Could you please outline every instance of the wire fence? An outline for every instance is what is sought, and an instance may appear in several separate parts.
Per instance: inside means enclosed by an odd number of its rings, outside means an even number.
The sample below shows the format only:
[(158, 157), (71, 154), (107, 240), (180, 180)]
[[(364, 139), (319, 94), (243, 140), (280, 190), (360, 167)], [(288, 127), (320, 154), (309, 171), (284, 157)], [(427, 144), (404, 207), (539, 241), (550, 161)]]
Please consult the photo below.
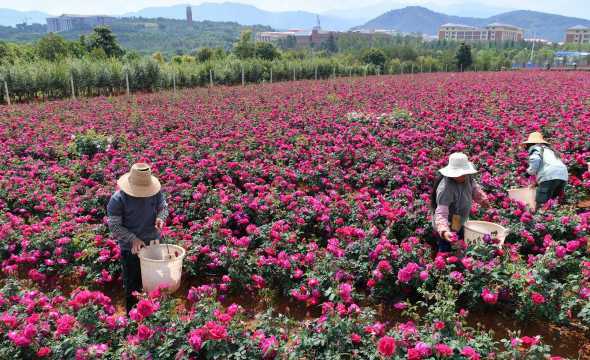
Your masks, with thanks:
[(124, 63), (115, 59), (101, 61), (75, 60), (64, 62), (45, 62), (11, 65), (0, 68), (0, 103), (7, 104), (39, 100), (101, 96), (109, 96), (166, 90), (222, 85), (241, 85), (303, 80), (322, 80), (346, 77), (460, 71), (497, 71), (507, 69), (500, 64), (478, 68), (477, 65), (464, 69), (453, 64), (405, 62), (390, 62), (385, 66), (358, 64), (341, 64), (326, 58), (317, 59), (268, 61), (232, 59), (214, 62), (177, 64), (171, 63), (160, 63), (150, 58), (131, 63)]

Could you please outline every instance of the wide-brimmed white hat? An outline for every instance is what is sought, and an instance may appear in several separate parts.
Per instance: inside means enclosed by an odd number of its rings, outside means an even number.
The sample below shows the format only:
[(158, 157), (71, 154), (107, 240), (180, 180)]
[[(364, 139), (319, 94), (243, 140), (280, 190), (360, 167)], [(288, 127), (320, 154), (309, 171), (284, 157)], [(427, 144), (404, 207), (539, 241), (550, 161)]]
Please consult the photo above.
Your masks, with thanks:
[(454, 153), (450, 155), (448, 165), (440, 170), (440, 173), (444, 176), (453, 178), (477, 173), (475, 166), (469, 161), (467, 156), (463, 153)]
[(541, 132), (532, 132), (524, 143), (525, 144), (549, 144), (544, 138)]
[(131, 171), (118, 178), (117, 184), (122, 191), (131, 196), (143, 198), (144, 197), (150, 197), (156, 195), (161, 189), (161, 185), (158, 179), (152, 175), (150, 166), (144, 163), (137, 163), (132, 166)]

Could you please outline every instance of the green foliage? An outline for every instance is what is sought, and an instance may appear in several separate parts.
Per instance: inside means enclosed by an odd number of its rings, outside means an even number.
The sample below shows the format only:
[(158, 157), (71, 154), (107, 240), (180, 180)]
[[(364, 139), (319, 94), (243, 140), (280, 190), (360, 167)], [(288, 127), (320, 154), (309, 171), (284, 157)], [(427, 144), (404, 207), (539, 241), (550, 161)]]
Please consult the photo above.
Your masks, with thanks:
[(211, 48), (205, 47), (200, 49), (195, 53), (195, 55), (196, 59), (200, 62), (204, 62), (209, 61), (213, 58), (213, 51)]
[(252, 38), (252, 30), (246, 30), (241, 33), (239, 41), (235, 43), (233, 50), (234, 54), (240, 59), (248, 59), (254, 57), (256, 49), (255, 44)]
[(293, 49), (297, 48), (296, 47), (296, 40), (295, 36), (287, 36), (287, 37), (283, 39), (279, 39), (278, 44), (279, 47), (284, 50)]
[(327, 52), (330, 53), (334, 53), (338, 51), (338, 46), (335, 39), (334, 35), (331, 33), (330, 33), (327, 41), (323, 44), (322, 48)]
[(91, 157), (97, 153), (101, 152), (106, 150), (108, 144), (108, 140), (106, 136), (97, 133), (93, 130), (90, 130), (82, 134), (75, 136), (74, 141), (74, 148), (75, 152), (79, 155), (86, 155)]
[(162, 53), (161, 52), (157, 52), (152, 55), (152, 59), (161, 64), (163, 64), (165, 61), (165, 59)]
[(276, 48), (272, 43), (260, 42), (255, 44), (255, 57), (264, 60), (272, 61), (280, 57), (280, 54)]
[(471, 66), (473, 62), (471, 50), (471, 46), (467, 44), (463, 43), (461, 43), (456, 55), (457, 65), (460, 70), (463, 71), (467, 69)]
[[(251, 28), (253, 32), (270, 31), (271, 27), (258, 25), (247, 27), (231, 22), (195, 21), (192, 27), (187, 26), (186, 21), (160, 18), (156, 19), (136, 18), (119, 18), (114, 20), (110, 28), (116, 36), (121, 47), (127, 50), (134, 50), (139, 52), (143, 55), (150, 55), (158, 50), (167, 56), (176, 55), (177, 50), (181, 50), (186, 54), (203, 47), (230, 49), (235, 41), (239, 38), (240, 32), (247, 28)], [(21, 29), (0, 26), (0, 39), (10, 42), (25, 43), (33, 43), (46, 35), (46, 26), (27, 26)], [(81, 35), (85, 35), (85, 44), (90, 36), (87, 29), (62, 32), (58, 34), (67, 40), (79, 42)]]
[(115, 36), (110, 28), (101, 26), (95, 28), (85, 44), (88, 50), (91, 51), (95, 49), (102, 49), (107, 57), (118, 57), (122, 56), (124, 52), (121, 48)]
[(362, 57), (363, 62), (366, 64), (371, 64), (376, 66), (380, 68), (384, 67), (386, 60), (386, 56), (382, 49), (372, 48), (367, 50), (366, 50)]
[(50, 33), (38, 41), (36, 45), (36, 50), (39, 57), (46, 60), (53, 61), (64, 58), (68, 56), (68, 47), (66, 42), (61, 36)]
[(3, 63), (8, 62), (11, 57), (11, 49), (9, 48), (7, 43), (3, 41), (0, 41), (0, 64)]

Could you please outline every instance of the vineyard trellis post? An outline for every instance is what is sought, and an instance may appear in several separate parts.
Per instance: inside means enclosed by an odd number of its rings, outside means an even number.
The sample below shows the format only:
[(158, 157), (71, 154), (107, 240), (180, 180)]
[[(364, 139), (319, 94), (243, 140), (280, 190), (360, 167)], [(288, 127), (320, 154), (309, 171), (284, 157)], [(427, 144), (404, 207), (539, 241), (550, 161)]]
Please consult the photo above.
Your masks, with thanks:
[(174, 71), (172, 75), (173, 85), (173, 93), (176, 94), (176, 75)]
[(402, 63), (400, 63), (400, 67), (401, 75), (405, 74), (404, 73), (403, 71), (404, 69), (404, 64)]
[(130, 90), (129, 79), (128, 72), (125, 72), (126, 86), (126, 92), (127, 96), (130, 96)]
[(420, 73), (423, 73), (423, 63), (421, 63), (420, 66)]
[(429, 73), (433, 72), (432, 71), (432, 63), (430, 63), (429, 68)]
[(293, 69), (293, 81), (296, 81), (296, 70), (294, 66)]
[(333, 78), (335, 81), (336, 77), (336, 68), (337, 67), (333, 66)]
[(411, 74), (414, 74), (414, 65), (412, 62), (411, 67)]
[(75, 91), (73, 75), (71, 75), (70, 78), (71, 91), (71, 95), (73, 100), (76, 100)]
[(11, 105), (11, 102), (8, 87), (7, 81), (4, 80), (4, 86), (6, 101), (7, 105)]
[(318, 68), (316, 64), (314, 71), (314, 78), (317, 82), (318, 78)]
[(272, 85), (273, 81), (273, 69), (271, 64), (270, 71), (270, 82)]
[(210, 87), (213, 87), (213, 73), (212, 69), (209, 69), (209, 79)]
[(245, 86), (245, 76), (243, 64), (242, 63), (240, 64), (241, 68), (241, 76), (242, 86)]

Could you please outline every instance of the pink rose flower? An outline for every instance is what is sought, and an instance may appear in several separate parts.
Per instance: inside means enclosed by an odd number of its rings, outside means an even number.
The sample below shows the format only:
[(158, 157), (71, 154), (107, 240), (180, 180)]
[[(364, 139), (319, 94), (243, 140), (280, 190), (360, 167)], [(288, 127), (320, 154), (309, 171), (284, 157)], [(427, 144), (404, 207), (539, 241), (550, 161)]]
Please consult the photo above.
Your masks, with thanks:
[(481, 296), (486, 303), (491, 304), (496, 304), (498, 299), (498, 294), (489, 290), (490, 289), (484, 288), (482, 291)]
[(543, 304), (545, 301), (545, 297), (542, 295), (536, 292), (534, 292), (531, 294), (531, 298), (534, 303), (538, 305), (541, 304)]
[(395, 339), (391, 337), (387, 336), (383, 336), (378, 342), (378, 346), (377, 347), (380, 354), (386, 357), (390, 357), (395, 353), (396, 349)]
[(453, 349), (447, 345), (442, 343), (438, 343), (440, 344), (436, 344), (434, 347), (435, 352), (441, 356), (442, 357), (451, 357), (453, 354)]

